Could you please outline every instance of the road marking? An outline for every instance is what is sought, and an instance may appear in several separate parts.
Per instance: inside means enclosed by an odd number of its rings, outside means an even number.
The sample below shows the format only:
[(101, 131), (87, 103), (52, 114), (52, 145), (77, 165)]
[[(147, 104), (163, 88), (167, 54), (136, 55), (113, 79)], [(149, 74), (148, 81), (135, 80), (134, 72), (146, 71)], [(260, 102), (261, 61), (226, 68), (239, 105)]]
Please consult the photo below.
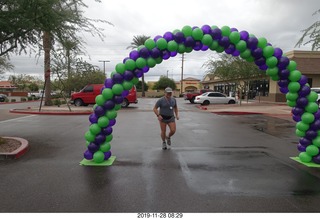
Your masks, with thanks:
[(30, 116), (25, 116), (12, 119), (1, 121), (0, 120), (0, 124), (3, 123), (15, 121), (21, 119), (23, 119), (36, 116), (37, 115), (28, 115)]

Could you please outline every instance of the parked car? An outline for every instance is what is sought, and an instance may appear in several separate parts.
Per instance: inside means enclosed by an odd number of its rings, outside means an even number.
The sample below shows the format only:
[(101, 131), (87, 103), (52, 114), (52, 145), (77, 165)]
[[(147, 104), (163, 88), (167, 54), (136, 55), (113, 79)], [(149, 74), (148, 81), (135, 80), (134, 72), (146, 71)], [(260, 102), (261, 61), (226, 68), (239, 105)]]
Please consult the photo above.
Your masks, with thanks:
[[(76, 106), (86, 106), (90, 104), (95, 104), (95, 99), (100, 93), (101, 95), (101, 89), (102, 89), (104, 85), (102, 84), (90, 84), (86, 86), (79, 92), (73, 93), (71, 97), (70, 103), (75, 105)], [(136, 91), (136, 87), (134, 85), (133, 87), (129, 93), (124, 99), (121, 105), (123, 107), (128, 107), (129, 104), (134, 103), (138, 103)]]
[(200, 95), (204, 93), (213, 91), (214, 90), (206, 89), (202, 89), (198, 91), (189, 92), (184, 94), (184, 98), (185, 100), (189, 100), (190, 103), (194, 103), (194, 101), (196, 97), (196, 96)]
[(0, 94), (0, 102), (5, 102), (7, 98), (8, 97), (4, 94)]
[[(40, 91), (30, 92), (28, 93), (28, 97), (37, 98), (37, 99), (43, 97), (41, 96), (45, 97), (45, 94), (43, 90), (38, 90)], [(51, 96), (53, 96), (57, 95), (57, 93), (53, 91), (51, 92)]]
[(313, 91), (317, 93), (318, 95), (317, 102), (319, 106), (320, 104), (320, 87), (315, 87), (310, 89), (312, 90), (310, 91)]
[(222, 93), (218, 92), (207, 92), (203, 94), (195, 97), (194, 103), (199, 103), (203, 105), (216, 104), (235, 104), (236, 102), (234, 97), (229, 97)]

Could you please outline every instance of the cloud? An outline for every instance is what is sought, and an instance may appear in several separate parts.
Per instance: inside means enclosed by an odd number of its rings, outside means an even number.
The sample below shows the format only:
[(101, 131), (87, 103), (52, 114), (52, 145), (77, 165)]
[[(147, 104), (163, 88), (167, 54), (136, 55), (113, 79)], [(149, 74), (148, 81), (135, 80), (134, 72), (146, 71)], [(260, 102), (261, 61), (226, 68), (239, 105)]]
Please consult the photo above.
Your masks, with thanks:
[[(319, 15), (311, 16), (314, 12), (320, 8), (319, 0), (270, 0), (266, 1), (254, 0), (236, 0), (232, 1), (202, 0), (195, 1), (185, 0), (170, 0), (154, 1), (146, 0), (128, 1), (124, 0), (95, 2), (91, 0), (83, 0), (90, 8), (84, 9), (86, 17), (93, 19), (102, 19), (111, 22), (114, 26), (102, 23), (96, 23), (96, 26), (104, 29), (105, 38), (102, 42), (98, 37), (93, 37), (87, 33), (79, 34), (87, 43), (86, 47), (87, 53), (85, 60), (103, 69), (103, 64), (98, 60), (110, 60), (106, 65), (106, 71), (108, 75), (114, 70), (115, 65), (127, 57), (130, 51), (126, 49), (131, 43), (133, 36), (140, 35), (145, 35), (153, 37), (157, 35), (162, 35), (166, 32), (175, 30), (187, 25), (200, 27), (205, 24), (214, 25), (221, 27), (225, 25), (236, 28), (240, 31), (245, 30), (259, 37), (265, 37), (270, 43), (286, 52), (296, 49), (310, 50), (310, 45), (299, 48), (294, 47), (302, 34), (301, 30), (306, 28), (319, 19)], [(194, 52), (185, 55), (184, 70), (185, 77), (194, 77), (200, 79), (205, 75), (205, 69), (201, 66), (211, 56), (217, 54), (213, 52)], [(145, 74), (147, 80), (157, 80), (160, 75), (166, 75), (168, 70), (168, 76), (177, 80), (181, 80), (181, 54), (176, 57), (165, 61)], [(15, 66), (15, 73), (29, 73), (43, 75), (42, 62), (36, 63), (35, 58), (25, 57), (12, 57), (11, 61)]]

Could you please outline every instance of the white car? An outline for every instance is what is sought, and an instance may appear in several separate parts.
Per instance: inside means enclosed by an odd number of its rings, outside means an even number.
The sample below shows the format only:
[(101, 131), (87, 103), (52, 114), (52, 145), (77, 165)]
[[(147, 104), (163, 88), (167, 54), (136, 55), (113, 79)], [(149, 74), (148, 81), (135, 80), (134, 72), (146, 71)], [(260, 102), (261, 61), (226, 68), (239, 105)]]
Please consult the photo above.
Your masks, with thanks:
[(317, 93), (318, 95), (317, 102), (319, 106), (320, 104), (320, 87), (314, 87), (316, 88), (311, 88), (311, 91), (313, 91)]
[(222, 93), (218, 92), (207, 92), (195, 97), (194, 103), (199, 103), (203, 105), (216, 104), (235, 104), (236, 102), (234, 97), (229, 97)]

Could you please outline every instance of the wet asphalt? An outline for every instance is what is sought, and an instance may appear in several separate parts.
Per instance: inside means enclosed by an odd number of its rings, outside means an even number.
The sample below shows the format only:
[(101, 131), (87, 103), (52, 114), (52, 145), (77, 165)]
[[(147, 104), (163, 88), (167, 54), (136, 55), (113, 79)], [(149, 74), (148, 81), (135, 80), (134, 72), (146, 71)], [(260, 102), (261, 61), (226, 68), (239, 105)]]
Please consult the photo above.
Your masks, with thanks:
[(18, 160), (0, 160), (0, 212), (187, 212), (207, 213), (214, 212), (319, 212), (320, 194), (320, 169), (305, 167), (289, 158), (298, 155), (296, 147), (298, 140), (294, 133), (294, 122), (262, 115), (218, 115), (199, 109), (182, 99), (178, 99), (180, 110), (180, 119), (177, 123), (177, 131), (172, 140), (171, 150), (161, 150), (160, 129), (152, 108), (157, 99), (140, 99), (138, 104), (118, 112), (117, 122), (113, 130), (112, 152), (116, 159), (113, 165), (108, 167), (97, 167), (79, 166), (85, 147), (84, 134), (88, 129), (89, 123), (88, 116), (56, 116), (34, 115), (16, 115), (16, 118), (5, 118), (6, 110), (1, 106), (0, 136), (16, 136), (28, 139), (31, 149)]

